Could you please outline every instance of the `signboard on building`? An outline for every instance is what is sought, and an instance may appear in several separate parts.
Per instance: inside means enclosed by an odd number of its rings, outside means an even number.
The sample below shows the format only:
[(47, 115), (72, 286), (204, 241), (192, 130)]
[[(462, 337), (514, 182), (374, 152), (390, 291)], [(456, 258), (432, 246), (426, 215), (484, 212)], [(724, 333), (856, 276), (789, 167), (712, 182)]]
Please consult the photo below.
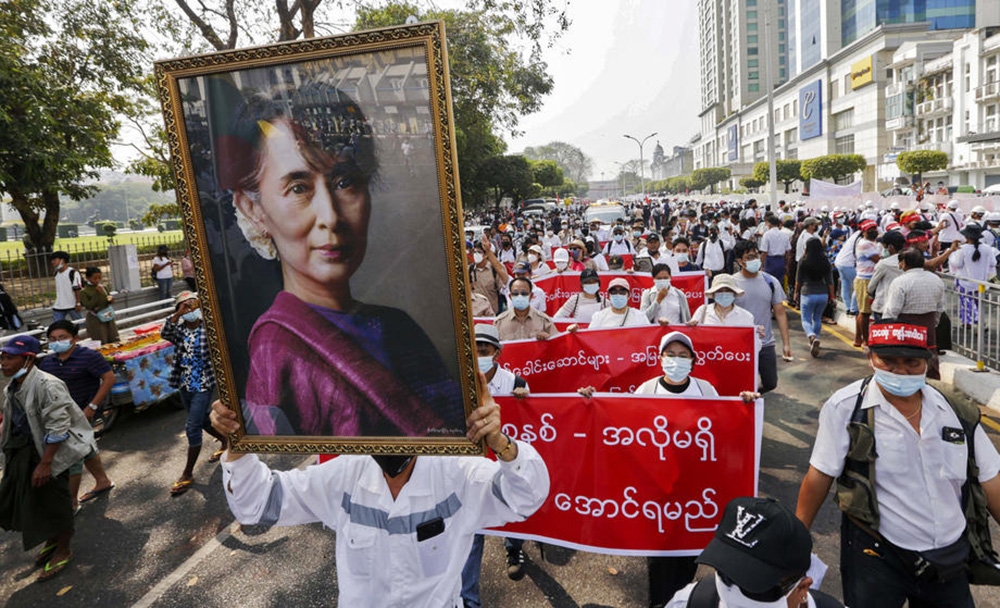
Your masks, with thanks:
[(738, 141), (739, 133), (738, 124), (733, 124), (727, 128), (727, 140), (728, 162), (737, 162), (739, 155)]
[(873, 56), (869, 56), (862, 60), (854, 63), (851, 65), (851, 89), (855, 90), (863, 86), (873, 82), (874, 78), (873, 61)]
[(822, 135), (822, 80), (816, 81), (800, 89), (799, 104), (799, 116), (800, 120), (799, 129), (800, 141), (808, 140)]

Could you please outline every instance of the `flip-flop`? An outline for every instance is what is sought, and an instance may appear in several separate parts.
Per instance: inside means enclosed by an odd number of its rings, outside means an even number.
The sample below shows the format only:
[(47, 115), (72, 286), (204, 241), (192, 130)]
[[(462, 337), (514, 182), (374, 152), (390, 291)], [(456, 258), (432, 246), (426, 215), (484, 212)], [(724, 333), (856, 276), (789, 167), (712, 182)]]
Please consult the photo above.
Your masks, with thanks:
[(184, 480), (182, 481), (178, 481), (173, 484), (170, 490), (170, 494), (173, 496), (178, 496), (186, 492), (189, 488), (193, 482), (193, 480)]
[(109, 492), (117, 486), (113, 481), (108, 487), (89, 491), (79, 498), (79, 502), (82, 503), (88, 502), (100, 496)]
[(51, 552), (55, 550), (58, 545), (56, 543), (51, 545), (43, 548), (38, 555), (33, 565), (37, 568), (44, 566), (48, 561), (48, 557)]
[(209, 463), (213, 463), (219, 461), (221, 457), (224, 453), (226, 449), (219, 449), (214, 452), (208, 460)]
[(72, 559), (72, 553), (66, 559), (54, 564), (51, 562), (46, 563), (43, 571), (38, 575), (37, 580), (39, 582), (43, 582), (49, 580), (54, 577), (60, 572), (65, 569)]

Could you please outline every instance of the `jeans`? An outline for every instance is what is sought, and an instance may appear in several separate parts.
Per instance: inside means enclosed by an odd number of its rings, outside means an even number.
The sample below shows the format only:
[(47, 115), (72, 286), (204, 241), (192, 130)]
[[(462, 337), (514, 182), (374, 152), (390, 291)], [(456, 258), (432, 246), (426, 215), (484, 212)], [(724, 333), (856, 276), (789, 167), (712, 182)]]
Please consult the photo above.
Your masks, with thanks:
[(173, 277), (165, 279), (157, 279), (158, 295), (160, 300), (167, 299), (171, 297), (171, 290), (173, 281)]
[(185, 430), (188, 441), (189, 447), (201, 447), (203, 440), (203, 430), (211, 428), (210, 416), (210, 410), (212, 391), (192, 392), (182, 388), (179, 392), (187, 414), (187, 418)]
[(467, 560), (462, 570), (461, 579), (462, 583), (461, 592), (464, 608), (482, 608), (479, 592), (479, 584), (481, 572), (481, 566), (484, 548), (484, 535), (476, 534)]
[(805, 294), (800, 296), (800, 306), (802, 325), (807, 336), (819, 337), (822, 326), (822, 320), (823, 312), (826, 306), (828, 298), (828, 294)]
[(964, 571), (958, 575), (945, 581), (930, 582), (918, 580), (911, 569), (887, 542), (877, 540), (853, 524), (846, 516), (842, 516), (841, 535), (841, 568), (844, 603), (852, 608), (899, 608), (908, 599), (910, 608), (974, 608), (967, 575)]
[(856, 313), (858, 310), (856, 295), (853, 290), (853, 283), (856, 276), (856, 268), (853, 266), (835, 266), (840, 276), (841, 288), (841, 298), (847, 310)]
[(79, 320), (83, 318), (82, 313), (74, 309), (61, 310), (57, 309), (52, 309), (53, 313), (53, 322), (62, 320), (67, 318), (71, 320)]
[(771, 345), (762, 347), (758, 354), (758, 370), (760, 378), (760, 383), (759, 392), (763, 394), (776, 388), (778, 381), (776, 345)]

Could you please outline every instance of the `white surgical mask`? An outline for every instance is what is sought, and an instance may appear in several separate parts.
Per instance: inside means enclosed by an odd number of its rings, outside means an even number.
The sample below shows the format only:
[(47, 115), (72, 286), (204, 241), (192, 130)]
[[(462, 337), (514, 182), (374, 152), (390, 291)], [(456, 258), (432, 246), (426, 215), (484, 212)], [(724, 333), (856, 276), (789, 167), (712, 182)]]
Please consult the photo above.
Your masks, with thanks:
[(771, 608), (786, 607), (788, 604), (787, 599), (798, 587), (798, 583), (783, 597), (773, 602), (765, 602), (748, 598), (741, 593), (740, 589), (735, 585), (731, 586), (726, 586), (717, 575), (716, 577), (716, 586), (719, 594), (720, 604), (731, 607), (748, 608)]
[(677, 253), (674, 257), (678, 264), (686, 264), (689, 260), (689, 253)]
[(558, 271), (564, 271), (568, 266), (568, 262), (560, 261), (556, 262), (555, 261), (555, 265)]
[(530, 296), (524, 295), (516, 295), (511, 298), (514, 309), (520, 311), (526, 310), (530, 305)]
[(654, 279), (654, 287), (658, 290), (668, 289), (671, 285), (671, 279)]
[(591, 284), (583, 284), (582, 288), (584, 292), (590, 295), (595, 295), (599, 290), (601, 286), (597, 283), (593, 283)]
[(477, 252), (473, 254), (473, 258), (474, 264), (478, 265), (482, 263), (484, 259), (484, 258), (483, 254)]
[(533, 254), (529, 254), (527, 257), (528, 261), (533, 265), (538, 262), (539, 259), (537, 255)]
[(687, 378), (691, 372), (693, 365), (693, 360), (688, 358), (667, 356), (662, 358), (661, 363), (664, 374), (673, 382), (680, 382)]
[(492, 356), (487, 356), (485, 357), (477, 357), (478, 368), (481, 372), (485, 374), (489, 372), (493, 367), (494, 361)]

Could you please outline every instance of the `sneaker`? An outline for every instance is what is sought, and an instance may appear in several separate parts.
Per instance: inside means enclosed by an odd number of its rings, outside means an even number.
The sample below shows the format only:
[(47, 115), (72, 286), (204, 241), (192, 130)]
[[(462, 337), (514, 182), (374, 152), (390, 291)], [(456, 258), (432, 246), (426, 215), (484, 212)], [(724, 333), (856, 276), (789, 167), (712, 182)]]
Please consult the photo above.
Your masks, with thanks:
[(525, 556), (523, 550), (516, 550), (508, 551), (507, 556), (507, 575), (511, 580), (518, 581), (524, 577), (524, 566)]
[(820, 339), (814, 339), (811, 344), (810, 351), (811, 356), (815, 358), (818, 357), (820, 349)]
[(846, 312), (846, 315), (852, 317), (857, 316), (858, 312), (856, 311), (850, 311), (850, 310)]

